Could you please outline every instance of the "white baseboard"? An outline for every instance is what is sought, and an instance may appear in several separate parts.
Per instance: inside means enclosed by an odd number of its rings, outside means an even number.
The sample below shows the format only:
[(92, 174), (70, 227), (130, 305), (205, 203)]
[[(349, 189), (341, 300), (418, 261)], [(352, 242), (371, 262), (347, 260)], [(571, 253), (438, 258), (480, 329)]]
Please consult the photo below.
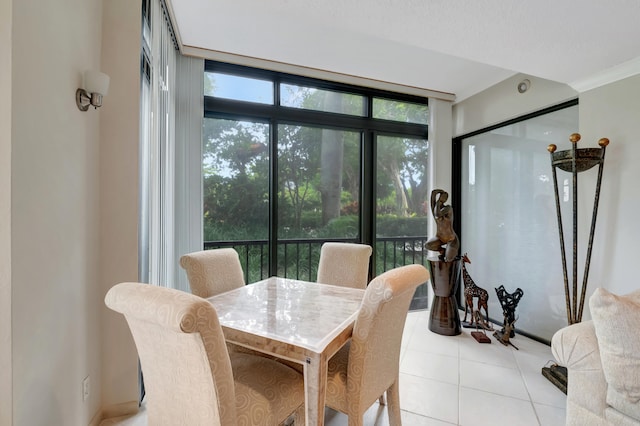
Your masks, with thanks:
[(91, 421), (88, 426), (99, 426), (102, 421), (108, 419), (116, 417), (135, 415), (139, 410), (139, 405), (137, 401), (131, 401), (117, 404), (102, 408), (94, 417)]

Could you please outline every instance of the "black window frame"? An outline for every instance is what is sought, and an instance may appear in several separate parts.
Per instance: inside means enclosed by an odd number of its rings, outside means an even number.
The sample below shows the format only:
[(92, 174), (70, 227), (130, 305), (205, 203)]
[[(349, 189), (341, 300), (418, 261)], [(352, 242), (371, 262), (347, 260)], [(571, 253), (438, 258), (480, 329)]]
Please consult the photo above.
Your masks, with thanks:
[[(246, 120), (268, 123), (272, 129), (270, 137), (270, 186), (269, 190), (270, 206), (269, 239), (269, 275), (275, 274), (277, 268), (275, 254), (277, 250), (277, 165), (274, 161), (277, 157), (277, 127), (281, 124), (291, 125), (312, 126), (360, 132), (363, 136), (361, 140), (360, 218), (358, 242), (374, 246), (375, 240), (375, 202), (376, 164), (375, 139), (379, 135), (411, 138), (428, 140), (428, 124), (421, 124), (373, 118), (373, 98), (379, 98), (428, 106), (428, 97), (400, 93), (258, 68), (209, 60), (204, 60), (204, 73), (220, 73), (271, 81), (274, 88), (273, 105), (206, 96), (203, 92), (204, 106), (204, 118)], [(366, 100), (366, 115), (360, 116), (281, 106), (279, 89), (281, 83), (297, 85), (363, 96)], [(371, 270), (375, 272), (375, 257), (372, 257)]]

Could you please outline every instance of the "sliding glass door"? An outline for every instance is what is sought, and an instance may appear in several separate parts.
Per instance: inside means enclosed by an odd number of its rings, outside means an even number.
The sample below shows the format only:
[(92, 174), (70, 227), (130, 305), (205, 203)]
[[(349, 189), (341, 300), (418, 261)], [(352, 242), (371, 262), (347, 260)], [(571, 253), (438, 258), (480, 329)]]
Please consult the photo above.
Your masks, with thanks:
[[(460, 145), (461, 183), (460, 221), (462, 250), (467, 253), (471, 263), (465, 266), (475, 283), (489, 292), (489, 315), (495, 320), (502, 322), (503, 314), (495, 289), (502, 284), (509, 294), (521, 287), (524, 294), (516, 309), (518, 329), (542, 340), (550, 340), (554, 332), (566, 323), (566, 311), (551, 165), (547, 148), (550, 143), (569, 147), (568, 136), (578, 129), (578, 106), (574, 105), (457, 140)], [(570, 206), (569, 192), (561, 200), (562, 209)], [(560, 185), (569, 185), (561, 180)]]

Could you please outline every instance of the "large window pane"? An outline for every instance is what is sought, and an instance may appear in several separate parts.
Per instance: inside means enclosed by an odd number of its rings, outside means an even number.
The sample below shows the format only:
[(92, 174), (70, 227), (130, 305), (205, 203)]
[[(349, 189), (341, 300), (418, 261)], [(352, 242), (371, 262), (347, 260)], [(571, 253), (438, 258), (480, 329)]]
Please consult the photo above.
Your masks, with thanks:
[[(303, 77), (205, 60), (204, 114), (205, 118), (205, 153), (203, 161), (205, 172), (205, 225), (204, 248), (233, 247), (240, 252), (241, 261), (249, 265), (254, 255), (244, 248), (260, 245), (262, 252), (260, 277), (250, 276), (248, 282), (272, 275), (315, 281), (321, 244), (327, 241), (355, 242), (375, 245), (382, 240), (375, 237), (395, 239), (387, 257), (371, 258), (373, 275), (402, 264), (421, 262), (422, 241), (401, 231), (418, 223), (429, 222), (414, 200), (427, 184), (425, 180), (428, 122), (427, 99), (405, 94), (398, 94)], [(375, 202), (379, 184), (383, 194), (378, 201), (379, 211), (384, 213), (377, 223)], [(396, 211), (395, 196), (404, 197), (405, 205)], [(423, 240), (428, 232), (414, 227)], [(401, 157), (391, 155), (398, 149), (402, 151)], [(374, 182), (377, 166), (380, 183)], [(376, 103), (375, 118), (371, 106)]]
[[(555, 331), (566, 324), (566, 314), (562, 271), (551, 165), (547, 146), (552, 143), (562, 146), (567, 144), (568, 136), (578, 128), (578, 107), (574, 106), (465, 139), (462, 143), (462, 204), (461, 221), (463, 249), (472, 262), (467, 268), (475, 283), (489, 292), (489, 315), (502, 322), (502, 310), (494, 288), (503, 285), (510, 294), (520, 287), (525, 293), (516, 310), (518, 317), (517, 327), (523, 331), (549, 341)], [(571, 201), (561, 196), (561, 203), (566, 207)]]
[(204, 119), (203, 162), (203, 193), (204, 241), (213, 242), (244, 242), (234, 247), (239, 251), (249, 282), (254, 282), (267, 276), (268, 251), (267, 247), (269, 219), (269, 162), (268, 147), (269, 125), (261, 123), (220, 119)]
[(289, 84), (281, 84), (280, 89), (281, 105), (288, 107), (299, 108), (326, 112), (346, 114), (360, 116), (366, 116), (366, 97), (358, 95)]
[[(385, 136), (378, 136), (377, 141), (376, 230), (376, 275), (393, 268), (409, 264), (426, 264), (427, 251), (424, 245), (427, 238), (429, 215), (429, 191), (428, 168), (429, 144), (427, 140)], [(423, 285), (417, 288), (411, 309), (427, 308), (427, 286)]]
[[(278, 225), (279, 247), (288, 252), (279, 253), (278, 274), (284, 276), (294, 276), (309, 277), (314, 280), (317, 266), (321, 239), (340, 239), (356, 241), (359, 233), (360, 150), (360, 133), (293, 125), (279, 125), (278, 130)], [(294, 241), (303, 239), (308, 240), (317, 239), (318, 243), (314, 245), (304, 244), (300, 254), (299, 245)]]
[(258, 103), (267, 104), (273, 104), (274, 96), (273, 83), (269, 81), (225, 74), (221, 73), (205, 72), (204, 89), (205, 96), (210, 96), (228, 99)]

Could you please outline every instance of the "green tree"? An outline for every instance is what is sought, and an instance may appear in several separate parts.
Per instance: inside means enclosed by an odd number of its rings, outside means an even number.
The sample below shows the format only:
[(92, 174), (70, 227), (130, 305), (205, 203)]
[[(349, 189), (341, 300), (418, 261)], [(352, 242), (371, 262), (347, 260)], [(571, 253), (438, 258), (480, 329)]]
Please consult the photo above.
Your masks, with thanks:
[(316, 179), (318, 166), (318, 144), (316, 143), (320, 129), (290, 125), (280, 125), (278, 131), (279, 138), (278, 147), (278, 167), (280, 200), (278, 205), (280, 221), (298, 232), (302, 229), (302, 217), (310, 197), (317, 199)]
[(244, 226), (248, 226), (253, 229), (264, 229), (261, 233), (265, 236), (268, 223), (268, 154), (267, 150), (268, 126), (264, 124), (220, 119), (205, 119), (204, 124), (203, 163), (203, 204), (205, 225), (215, 229)]

